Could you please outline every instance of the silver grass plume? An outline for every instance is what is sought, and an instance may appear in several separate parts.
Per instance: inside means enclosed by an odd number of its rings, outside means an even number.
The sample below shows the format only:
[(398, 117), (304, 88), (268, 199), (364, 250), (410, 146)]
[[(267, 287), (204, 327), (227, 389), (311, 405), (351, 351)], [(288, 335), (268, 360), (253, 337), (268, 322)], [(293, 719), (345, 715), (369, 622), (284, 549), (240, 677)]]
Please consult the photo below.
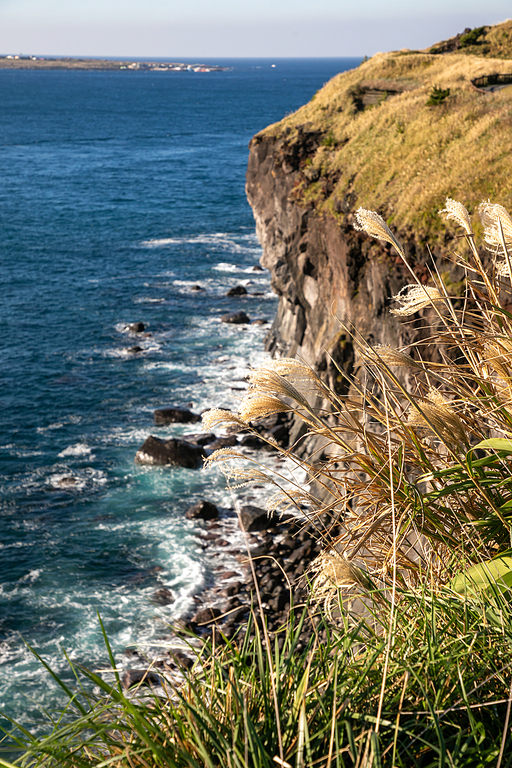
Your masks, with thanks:
[(454, 221), (464, 228), (468, 235), (472, 235), (472, 229), (471, 222), (468, 211), (463, 204), (450, 198), (447, 198), (445, 204), (445, 208), (439, 211), (439, 214), (446, 214), (446, 218)]
[[(259, 470), (253, 469), (245, 469), (229, 466), (224, 466), (220, 469), (229, 482), (231, 488), (236, 489), (251, 485), (255, 483), (260, 484), (267, 484), (276, 485), (275, 481), (270, 476)], [(230, 481), (235, 481), (235, 484), (234, 484)]]
[(209, 431), (215, 427), (227, 426), (241, 428), (239, 429), (247, 428), (247, 424), (242, 421), (240, 417), (230, 411), (218, 408), (214, 408), (207, 411), (202, 414), (202, 426), (204, 431)]
[(291, 507), (297, 507), (301, 505), (315, 503), (313, 498), (307, 491), (291, 489), (287, 491), (282, 490), (278, 491), (269, 498), (266, 505), (266, 508), (269, 515), (277, 512), (282, 514)]
[(384, 345), (376, 345), (376, 346), (362, 350), (363, 356), (370, 362), (377, 365), (384, 363), (385, 365), (397, 367), (422, 368), (422, 366), (408, 355), (400, 351)]
[(297, 359), (291, 358), (278, 358), (265, 364), (266, 368), (274, 371), (281, 376), (296, 382), (303, 382), (312, 384), (316, 390), (324, 390), (325, 386), (311, 367)]
[(313, 585), (313, 594), (317, 597), (336, 593), (339, 589), (351, 587), (355, 586), (359, 586), (366, 590), (371, 589), (371, 583), (364, 571), (353, 564), (339, 553), (333, 550), (323, 552), (311, 563), (311, 569), (312, 573), (316, 574)]
[(240, 459), (247, 460), (247, 456), (231, 448), (222, 448), (215, 451), (203, 461), (206, 467), (214, 462), (218, 462), (227, 461), (233, 459)]
[(509, 342), (507, 345), (507, 340), (497, 340), (484, 344), (483, 360), (504, 380), (510, 380), (510, 373), (512, 365), (512, 350)]
[(413, 284), (409, 284), (402, 289), (393, 299), (403, 305), (397, 309), (390, 309), (391, 313), (397, 316), (409, 316), (426, 307), (431, 306), (439, 302), (443, 302), (444, 298), (436, 287)]
[(418, 427), (432, 431), (443, 439), (447, 444), (458, 446), (467, 446), (468, 442), (462, 421), (452, 409), (448, 401), (441, 392), (432, 388), (429, 392), (426, 399), (417, 406), (411, 405), (408, 415), (408, 424), (413, 427)]
[(253, 390), (248, 393), (243, 399), (239, 408), (239, 413), (241, 420), (246, 423), (267, 417), (275, 413), (286, 412), (293, 410), (291, 406), (287, 405), (277, 397), (265, 394), (261, 394)]
[(284, 377), (269, 368), (263, 367), (252, 372), (249, 377), (249, 381), (253, 387), (253, 392), (258, 391), (262, 393), (267, 393), (276, 396), (284, 396), (296, 401), (300, 405), (307, 408), (309, 405), (305, 397)]
[(405, 261), (405, 253), (403, 248), (381, 216), (375, 212), (360, 207), (355, 213), (357, 224), (353, 225), (356, 230), (365, 232), (371, 236), (389, 243), (393, 246)]
[[(481, 203), (478, 210), (482, 224), (484, 228), (484, 241), (495, 253), (503, 255), (503, 245), (500, 230), (500, 223), (503, 231), (503, 236), (507, 249), (512, 247), (512, 218), (506, 209), (502, 206), (498, 204), (493, 204), (488, 200)], [(499, 267), (504, 266), (500, 264)]]

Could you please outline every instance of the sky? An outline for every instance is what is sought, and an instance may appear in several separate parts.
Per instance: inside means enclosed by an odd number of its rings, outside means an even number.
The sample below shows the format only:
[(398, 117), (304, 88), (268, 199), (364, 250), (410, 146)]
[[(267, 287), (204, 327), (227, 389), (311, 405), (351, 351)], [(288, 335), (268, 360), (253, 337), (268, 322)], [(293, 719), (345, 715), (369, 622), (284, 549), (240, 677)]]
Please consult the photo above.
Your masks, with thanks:
[(377, 52), (409, 48), (423, 48), (471, 27), (498, 23), (512, 16), (510, 0), (438, 0), (263, 0), (0, 0), (0, 54), (13, 54), (169, 58), (175, 60), (183, 58), (370, 56)]

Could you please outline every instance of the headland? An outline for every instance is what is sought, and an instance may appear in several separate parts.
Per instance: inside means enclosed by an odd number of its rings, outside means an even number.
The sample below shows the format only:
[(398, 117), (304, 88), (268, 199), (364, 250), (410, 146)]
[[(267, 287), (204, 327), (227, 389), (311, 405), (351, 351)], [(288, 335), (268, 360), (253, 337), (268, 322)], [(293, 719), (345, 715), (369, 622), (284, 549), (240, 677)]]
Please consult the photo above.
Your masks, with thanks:
[(204, 72), (227, 71), (229, 67), (198, 63), (190, 64), (181, 62), (117, 60), (69, 57), (41, 57), (29, 55), (9, 55), (0, 56), (0, 68), (5, 69), (69, 70), (119, 70), (142, 71), (173, 72)]

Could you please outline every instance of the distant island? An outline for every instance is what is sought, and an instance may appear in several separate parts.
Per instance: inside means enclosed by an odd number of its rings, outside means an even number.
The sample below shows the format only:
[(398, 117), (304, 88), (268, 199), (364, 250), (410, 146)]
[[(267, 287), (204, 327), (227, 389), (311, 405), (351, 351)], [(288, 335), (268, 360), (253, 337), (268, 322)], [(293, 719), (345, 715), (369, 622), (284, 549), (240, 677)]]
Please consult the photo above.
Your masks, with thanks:
[(122, 70), (172, 72), (181, 72), (185, 71), (200, 72), (226, 71), (231, 68), (214, 65), (208, 65), (199, 63), (189, 64), (179, 62), (145, 61), (118, 61), (106, 59), (97, 59), (66, 57), (59, 58), (24, 55), (0, 55), (0, 68), (9, 69), (39, 69), (52, 70), (56, 69), (89, 70)]

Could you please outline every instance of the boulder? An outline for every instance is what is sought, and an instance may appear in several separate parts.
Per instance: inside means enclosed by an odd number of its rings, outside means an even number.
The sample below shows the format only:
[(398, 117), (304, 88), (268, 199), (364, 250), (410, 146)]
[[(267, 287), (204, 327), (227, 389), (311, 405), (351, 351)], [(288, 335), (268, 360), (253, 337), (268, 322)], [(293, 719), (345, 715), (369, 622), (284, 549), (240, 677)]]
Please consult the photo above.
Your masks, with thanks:
[(220, 437), (211, 442), (208, 442), (207, 445), (208, 449), (212, 451), (227, 447), (232, 447), (238, 444), (237, 438), (233, 434), (232, 436)]
[(125, 671), (123, 678), (123, 686), (126, 690), (136, 685), (157, 686), (162, 684), (161, 678), (156, 674), (145, 669), (131, 669)]
[(189, 519), (197, 519), (208, 520), (217, 519), (219, 514), (218, 509), (214, 504), (206, 500), (201, 500), (186, 511), (185, 516)]
[(140, 333), (144, 332), (145, 328), (144, 324), (143, 323), (139, 321), (128, 325), (127, 329), (131, 332), (136, 333)]
[(214, 433), (203, 433), (187, 433), (182, 436), (187, 441), (195, 443), (201, 446), (209, 446), (214, 443), (218, 439)]
[(246, 532), (258, 531), (266, 529), (271, 523), (268, 515), (266, 511), (258, 507), (250, 505), (246, 505), (241, 507), (239, 516), (241, 528)]
[(191, 469), (197, 469), (201, 465), (201, 461), (204, 455), (202, 447), (187, 442), (183, 440), (173, 438), (168, 440), (162, 440), (154, 436), (149, 436), (141, 447), (137, 452), (135, 458), (135, 463), (150, 465), (168, 465), (179, 466)]
[(221, 322), (232, 324), (246, 324), (250, 323), (250, 319), (248, 315), (242, 311), (231, 313), (221, 316)]
[(207, 607), (201, 609), (192, 617), (192, 621), (196, 624), (201, 625), (206, 624), (212, 621), (220, 616), (221, 612), (219, 608), (215, 607)]
[(196, 423), (201, 420), (201, 416), (187, 409), (179, 407), (168, 407), (166, 408), (158, 409), (154, 411), (154, 420), (156, 425), (166, 425), (172, 423), (180, 423), (184, 424), (189, 423)]
[(175, 600), (174, 596), (170, 589), (164, 587), (159, 589), (153, 594), (152, 598), (152, 602), (158, 605), (166, 606), (172, 604)]
[(206, 289), (201, 286), (196, 284), (196, 285), (191, 286), (190, 290), (196, 292), (201, 292), (206, 291), (204, 290)]
[(130, 354), (137, 354), (143, 351), (142, 347), (138, 346), (132, 346), (134, 347), (127, 348), (126, 352), (127, 351)]
[(238, 285), (231, 288), (226, 292), (226, 296), (229, 297), (233, 297), (245, 295), (248, 293), (245, 287), (241, 285)]

